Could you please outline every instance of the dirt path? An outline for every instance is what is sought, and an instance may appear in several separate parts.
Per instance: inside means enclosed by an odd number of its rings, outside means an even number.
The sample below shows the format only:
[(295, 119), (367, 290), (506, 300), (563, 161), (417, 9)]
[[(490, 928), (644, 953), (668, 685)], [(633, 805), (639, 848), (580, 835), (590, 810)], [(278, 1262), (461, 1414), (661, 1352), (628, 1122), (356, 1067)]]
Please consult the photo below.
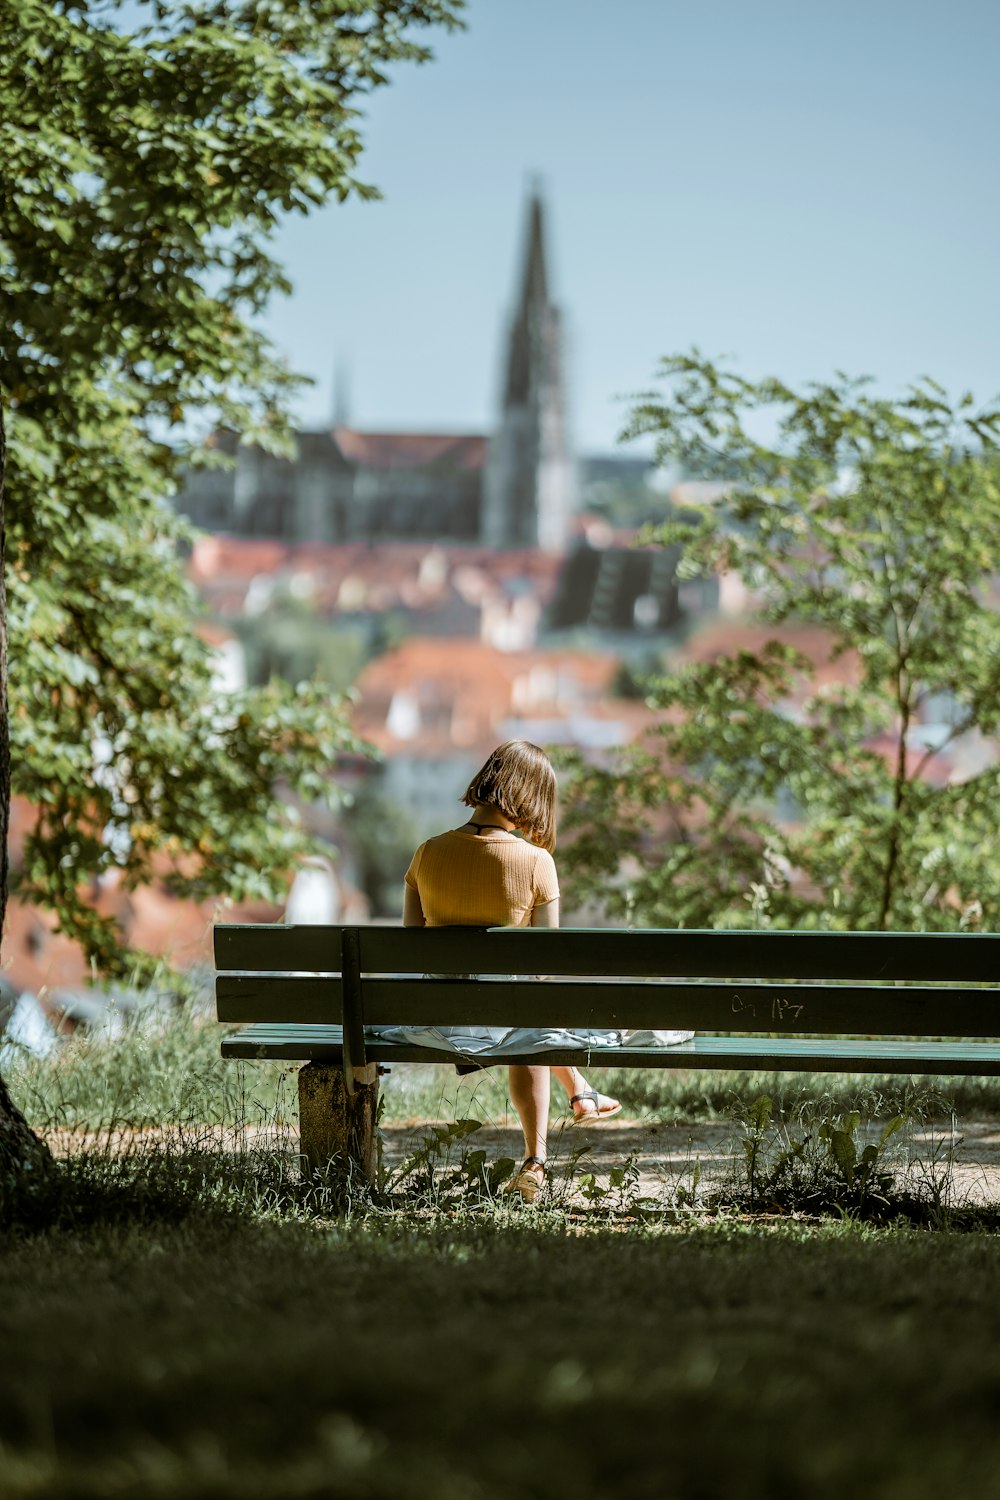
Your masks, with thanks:
[[(631, 1162), (638, 1172), (638, 1192), (654, 1199), (673, 1198), (679, 1185), (691, 1190), (697, 1178), (703, 1188), (724, 1179), (742, 1159), (742, 1147), (731, 1124), (653, 1125), (640, 1121), (613, 1122), (597, 1127), (555, 1127), (548, 1138), (553, 1180), (564, 1180), (572, 1173), (595, 1173), (600, 1183), (615, 1168)], [(953, 1137), (948, 1127), (929, 1127), (911, 1132), (895, 1149), (894, 1160), (908, 1159), (917, 1179), (932, 1171), (942, 1180), (950, 1157), (952, 1202), (1000, 1204), (1000, 1121), (966, 1123)], [(398, 1166), (421, 1144), (432, 1128), (427, 1122), (409, 1121), (383, 1125), (383, 1156), (389, 1166)], [(518, 1157), (523, 1146), (518, 1131), (485, 1126), (473, 1136), (451, 1147), (450, 1161), (457, 1162), (464, 1147), (486, 1150), (487, 1157)], [(436, 1159), (443, 1164), (449, 1159), (444, 1152)]]
[[(554, 1126), (549, 1137), (551, 1179), (558, 1186), (591, 1172), (604, 1187), (614, 1167), (630, 1166), (636, 1173), (635, 1191), (654, 1200), (673, 1201), (679, 1186), (692, 1191), (698, 1182), (703, 1190), (720, 1182), (741, 1163), (742, 1147), (732, 1124), (701, 1123), (681, 1125), (616, 1120), (600, 1127)], [(911, 1131), (903, 1141), (894, 1143), (894, 1162), (908, 1161), (917, 1182), (931, 1174), (943, 1183), (950, 1162), (950, 1202), (1000, 1205), (1000, 1121), (966, 1122), (954, 1137), (944, 1125)], [(207, 1126), (200, 1130), (171, 1131), (55, 1132), (46, 1138), (55, 1155), (66, 1156), (87, 1149), (101, 1149), (116, 1153), (139, 1153), (151, 1147), (183, 1151), (297, 1150), (297, 1136), (290, 1126), (277, 1132), (258, 1128), (236, 1131)], [(464, 1150), (485, 1150), (488, 1159), (519, 1158), (522, 1143), (518, 1131), (485, 1125), (473, 1135), (435, 1148), (434, 1167), (444, 1170), (459, 1163)], [(397, 1169), (433, 1137), (434, 1123), (423, 1119), (383, 1123), (383, 1158), (387, 1169)]]

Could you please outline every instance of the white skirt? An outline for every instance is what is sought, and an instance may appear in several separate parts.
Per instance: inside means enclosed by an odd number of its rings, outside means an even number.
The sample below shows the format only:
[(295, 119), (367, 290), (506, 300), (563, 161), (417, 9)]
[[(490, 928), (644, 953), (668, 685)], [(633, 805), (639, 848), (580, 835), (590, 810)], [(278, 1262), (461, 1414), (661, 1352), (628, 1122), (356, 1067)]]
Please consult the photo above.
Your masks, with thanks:
[(509, 1055), (529, 1054), (557, 1049), (595, 1051), (605, 1048), (629, 1048), (642, 1049), (675, 1046), (691, 1040), (696, 1033), (683, 1030), (579, 1030), (553, 1027), (532, 1029), (485, 1027), (382, 1026), (366, 1028), (366, 1037), (370, 1040), (429, 1047), (458, 1056), (490, 1057), (500, 1060)]
[[(696, 1033), (685, 1030), (570, 1029), (557, 1027), (527, 1028), (511, 1028), (480, 1026), (381, 1026), (364, 1028), (369, 1040), (428, 1047), (459, 1056), (502, 1060), (506, 1056), (542, 1052), (555, 1049), (594, 1051), (603, 1048), (653, 1048), (674, 1046), (691, 1040)], [(515, 983), (527, 976), (510, 975), (496, 977)], [(424, 978), (444, 978), (449, 977), (425, 973)], [(472, 979), (476, 975), (457, 975), (450, 977)]]

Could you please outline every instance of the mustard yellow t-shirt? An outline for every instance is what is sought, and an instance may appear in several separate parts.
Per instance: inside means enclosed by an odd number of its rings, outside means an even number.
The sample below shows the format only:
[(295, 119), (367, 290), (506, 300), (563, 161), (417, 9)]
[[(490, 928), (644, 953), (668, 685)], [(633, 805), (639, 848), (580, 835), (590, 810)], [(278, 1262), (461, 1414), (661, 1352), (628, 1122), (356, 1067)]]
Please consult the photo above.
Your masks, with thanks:
[(416, 850), (404, 880), (418, 894), (427, 925), (529, 926), (533, 908), (559, 898), (558, 880), (554, 861), (549, 851), (515, 836), (480, 835), (458, 828), (428, 839)]

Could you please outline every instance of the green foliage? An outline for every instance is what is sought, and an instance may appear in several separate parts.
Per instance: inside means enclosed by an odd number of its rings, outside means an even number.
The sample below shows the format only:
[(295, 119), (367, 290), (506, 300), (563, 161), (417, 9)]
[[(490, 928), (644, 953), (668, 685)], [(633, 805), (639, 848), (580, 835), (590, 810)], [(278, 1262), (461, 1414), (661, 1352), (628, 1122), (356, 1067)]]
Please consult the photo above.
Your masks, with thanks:
[(739, 1138), (742, 1159), (729, 1183), (709, 1199), (715, 1206), (727, 1208), (741, 1204), (752, 1211), (834, 1213), (882, 1221), (905, 1215), (920, 1223), (940, 1216), (943, 1205), (934, 1174), (923, 1162), (916, 1177), (909, 1159), (914, 1125), (922, 1119), (919, 1114), (895, 1114), (883, 1122), (864, 1119), (861, 1109), (839, 1110), (827, 1099), (815, 1099), (789, 1115), (768, 1095), (760, 1094), (741, 1110), (742, 1132)]
[(644, 1211), (662, 1211), (662, 1205), (657, 1204), (654, 1199), (641, 1197), (640, 1188), (640, 1170), (638, 1159), (633, 1155), (628, 1155), (623, 1162), (612, 1167), (608, 1173), (606, 1186), (601, 1183), (596, 1172), (585, 1172), (580, 1174), (576, 1184), (581, 1195), (588, 1204), (603, 1211), (631, 1216)]
[(352, 686), (360, 670), (372, 654), (369, 633), (357, 627), (338, 626), (324, 618), (307, 602), (284, 595), (259, 614), (242, 619), (236, 627), (246, 658), (248, 679), (251, 683), (264, 684), (277, 677), (292, 683), (313, 679), (323, 684), (330, 692), (343, 693)]
[(264, 685), (276, 676), (292, 684), (311, 679), (340, 695), (352, 687), (363, 666), (370, 660), (394, 648), (406, 633), (401, 617), (392, 613), (375, 614), (347, 623), (323, 615), (309, 597), (297, 597), (291, 588), (276, 590), (263, 610), (221, 623), (231, 625), (242, 645), (250, 684)]
[(343, 824), (355, 863), (357, 881), (370, 902), (373, 916), (389, 917), (401, 915), (403, 894), (402, 874), (408, 866), (419, 839), (410, 815), (369, 784), (363, 784), (343, 813)]
[[(420, 1205), (445, 1209), (461, 1204), (496, 1202), (502, 1186), (512, 1174), (515, 1164), (512, 1158), (503, 1156), (492, 1160), (483, 1149), (469, 1150), (464, 1143), (482, 1129), (482, 1121), (460, 1117), (446, 1124), (432, 1126), (415, 1149), (398, 1165), (380, 1174), (379, 1202), (397, 1207)], [(458, 1161), (452, 1160), (452, 1149), (457, 1146), (459, 1150)]]
[(21, 874), (22, 894), (47, 903), (102, 968), (127, 966), (114, 926), (95, 917), (81, 897), (82, 884), (116, 868), (128, 886), (148, 878), (160, 855), (177, 890), (263, 896), (305, 841), (277, 793), (287, 787), (303, 798), (330, 797), (329, 769), (339, 751), (355, 748), (340, 701), (315, 688), (269, 687), (221, 701), (213, 685), (210, 653), (192, 632), (193, 601), (182, 579), (176, 547), (185, 534), (168, 507), (183, 465), (222, 461), (194, 439), (222, 423), (276, 452), (288, 448), (287, 402), (297, 383), (252, 321), (274, 293), (289, 288), (267, 245), (282, 212), (305, 212), (333, 197), (375, 194), (354, 175), (361, 148), (356, 101), (386, 80), (390, 64), (427, 57), (412, 30), (455, 23), (460, 0), (320, 0), (316, 3), (135, 5), (0, 0), (0, 398), (8, 410), (7, 549), (11, 628), (14, 788), (39, 810)]
[[(611, 915), (663, 926), (760, 925), (934, 930), (1000, 922), (1000, 849), (993, 834), (1000, 777), (1000, 616), (987, 593), (1000, 568), (1000, 405), (977, 409), (968, 394), (953, 404), (928, 380), (893, 402), (844, 377), (797, 392), (775, 380), (746, 381), (695, 355), (663, 361), (667, 394), (638, 406), (626, 435), (655, 435), (661, 451), (692, 471), (727, 479), (718, 503), (656, 529), (647, 539), (684, 547), (682, 572), (737, 571), (762, 600), (758, 617), (771, 625), (811, 624), (842, 681), (817, 680), (814, 661), (779, 641), (686, 666), (651, 684), (648, 700), (662, 715), (655, 735), (595, 768), (570, 755), (564, 862), (575, 896), (602, 901)], [(943, 786), (932, 775), (935, 754), (958, 742), (980, 760)], [(766, 421), (777, 431), (771, 444), (752, 436)]]
[(663, 514), (664, 497), (648, 485), (643, 477), (628, 479), (607, 479), (592, 481), (586, 486), (583, 499), (586, 511), (602, 518), (615, 528), (632, 529), (650, 523)]

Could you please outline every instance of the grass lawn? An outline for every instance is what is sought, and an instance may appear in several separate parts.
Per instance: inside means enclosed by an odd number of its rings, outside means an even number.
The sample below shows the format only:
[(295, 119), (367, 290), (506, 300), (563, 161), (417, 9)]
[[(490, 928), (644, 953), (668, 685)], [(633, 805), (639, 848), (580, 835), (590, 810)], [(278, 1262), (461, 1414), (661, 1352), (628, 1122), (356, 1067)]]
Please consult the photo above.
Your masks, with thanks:
[[(411, 1186), (377, 1207), (354, 1194), (335, 1217), (329, 1196), (305, 1192), (287, 1155), (223, 1151), (221, 1126), (294, 1123), (294, 1077), (287, 1069), (221, 1065), (217, 1030), (182, 1019), (164, 1033), (74, 1045), (54, 1064), (23, 1063), (8, 1072), (17, 1100), (41, 1130), (105, 1133), (60, 1168), (59, 1193), (0, 1239), (0, 1498), (215, 1497), (390, 1497), (394, 1500), (491, 1500), (512, 1497), (832, 1497), (850, 1494), (887, 1500), (995, 1494), (1000, 1460), (1000, 1254), (988, 1215), (972, 1233), (814, 1218), (689, 1210), (683, 1203), (644, 1214), (613, 1200), (554, 1199), (544, 1208), (518, 1210), (486, 1195), (428, 1195)], [(843, 1079), (767, 1079), (655, 1074), (604, 1076), (638, 1113), (665, 1120), (717, 1118), (732, 1110), (733, 1090), (768, 1091), (785, 1109), (820, 1088), (831, 1112), (867, 1103), (876, 1120), (906, 1104), (926, 1118), (936, 1107), (997, 1114), (995, 1093), (972, 1081), (957, 1096), (900, 1083)], [(507, 1110), (501, 1072), (458, 1082), (448, 1070), (395, 1070), (386, 1091), (389, 1118), (498, 1120)], [(163, 1130), (125, 1155), (104, 1145), (122, 1125)]]
[(0, 1321), (0, 1492), (5, 1496), (376, 1496), (394, 1500), (491, 1500), (514, 1496), (837, 1496), (919, 1497), (994, 1494), (1000, 1457), (1000, 1264), (995, 1237), (796, 1223), (763, 1226), (734, 1220), (667, 1227), (580, 1226), (557, 1212), (364, 1217), (339, 1222), (273, 1222), (196, 1214), (185, 1222), (50, 1233), (4, 1245)]

